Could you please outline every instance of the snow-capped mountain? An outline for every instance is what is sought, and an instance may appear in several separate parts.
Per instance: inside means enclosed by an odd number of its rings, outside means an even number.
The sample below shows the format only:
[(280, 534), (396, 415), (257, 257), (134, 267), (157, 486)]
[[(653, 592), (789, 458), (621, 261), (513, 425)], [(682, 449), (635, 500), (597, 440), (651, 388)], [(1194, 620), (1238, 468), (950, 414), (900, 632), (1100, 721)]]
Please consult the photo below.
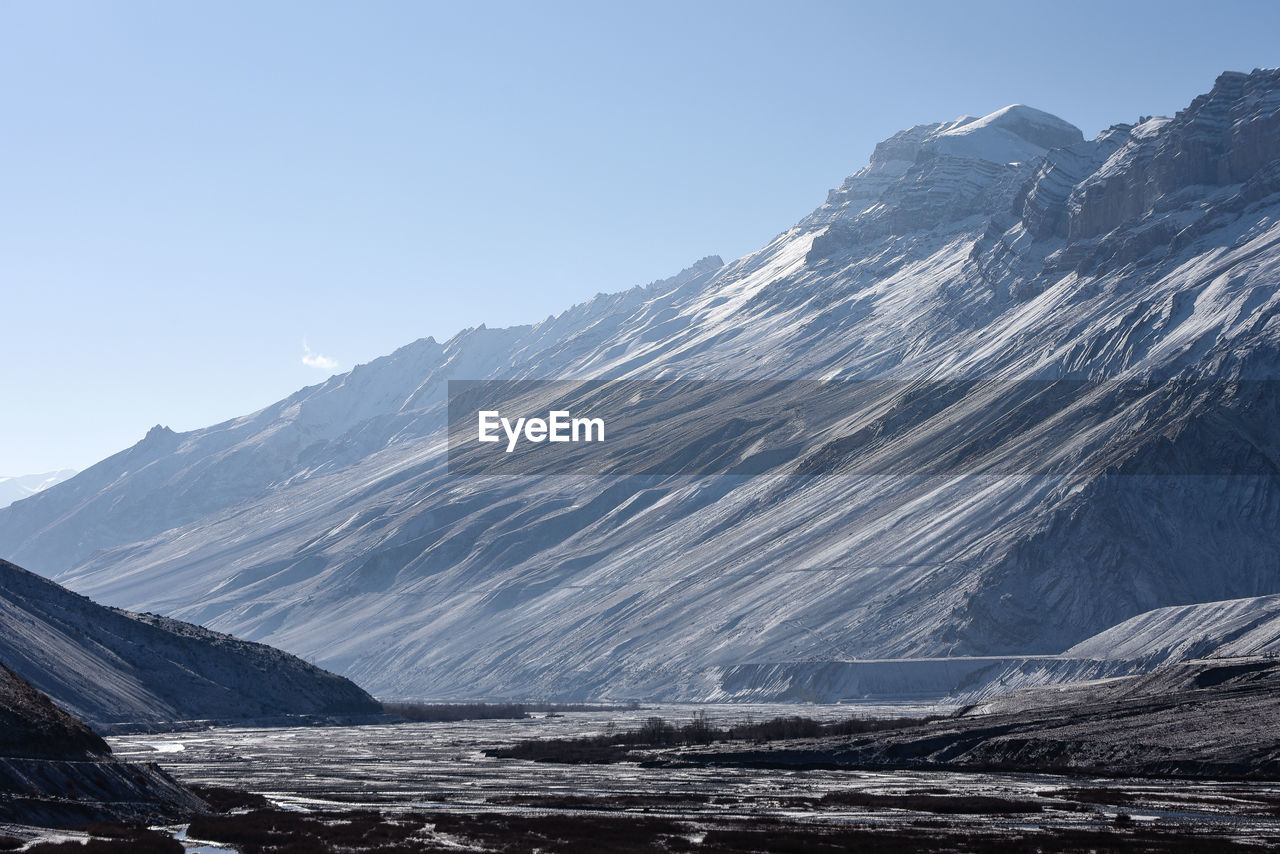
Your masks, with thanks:
[(6, 507), (16, 501), (20, 500), (68, 479), (77, 473), (72, 469), (63, 469), (57, 471), (34, 475), (0, 477), (0, 508)]
[[(0, 514), (0, 552), (106, 603), (164, 613), (300, 652), (384, 695), (717, 697), (743, 667), (771, 667), (768, 694), (786, 695), (787, 672), (842, 659), (1055, 653), (1149, 609), (1280, 593), (1280, 419), (1280, 70), (1227, 74), (1176, 116), (1113, 126), (1091, 141), (1063, 120), (1024, 106), (910, 129), (890, 138), (816, 210), (759, 251), (727, 264), (709, 257), (671, 279), (593, 300), (532, 326), (468, 330), (441, 344), (426, 338), (246, 417), (182, 435), (157, 427), (139, 444)], [(828, 427), (817, 448), (863, 447), (885, 466), (870, 474), (837, 467), (822, 477), (787, 477), (795, 457), (753, 476), (456, 477), (445, 468), (445, 392), (448, 379), (884, 379), (883, 395)], [(1050, 404), (1012, 389), (1058, 381), (1124, 381), (1127, 391)], [(926, 477), (921, 454), (964, 440), (965, 470)], [(693, 428), (671, 443), (700, 442)], [(1037, 460), (1062, 462), (1043, 475)]]

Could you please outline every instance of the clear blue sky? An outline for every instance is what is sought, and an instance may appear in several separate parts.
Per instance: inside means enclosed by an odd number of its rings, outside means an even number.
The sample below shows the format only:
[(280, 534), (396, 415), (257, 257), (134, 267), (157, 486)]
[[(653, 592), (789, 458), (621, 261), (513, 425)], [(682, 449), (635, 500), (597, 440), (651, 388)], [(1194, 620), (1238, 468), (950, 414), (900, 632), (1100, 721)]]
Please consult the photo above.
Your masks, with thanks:
[(87, 465), (138, 440), (156, 422), (184, 431), (254, 410), (330, 374), (329, 359), (343, 371), (427, 334), (444, 340), (465, 326), (533, 322), (590, 296), (669, 275), (704, 254), (736, 257), (758, 247), (823, 201), (825, 191), (864, 164), (875, 142), (903, 127), (1023, 102), (1060, 115), (1092, 135), (1112, 122), (1171, 113), (1208, 88), (1219, 71), (1280, 64), (1280, 2), (869, 3), (837, 2), (532, 3), (326, 2), (80, 2), (0, 0), (0, 293), (3, 297), (0, 475)]

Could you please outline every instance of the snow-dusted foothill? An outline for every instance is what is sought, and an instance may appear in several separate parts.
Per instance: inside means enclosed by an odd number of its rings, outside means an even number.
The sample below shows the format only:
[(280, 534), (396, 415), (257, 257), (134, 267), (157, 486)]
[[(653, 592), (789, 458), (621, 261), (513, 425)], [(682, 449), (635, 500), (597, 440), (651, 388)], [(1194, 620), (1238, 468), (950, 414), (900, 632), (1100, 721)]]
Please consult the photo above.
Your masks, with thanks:
[(1139, 614), (1084, 640), (1058, 655), (1000, 661), (966, 679), (953, 681), (945, 690), (956, 702), (971, 703), (1023, 689), (1104, 680), (1158, 671), (1187, 662), (1266, 657), (1275, 658), (1280, 652), (1280, 596), (1270, 595), (1223, 601), (1159, 608)]
[(0, 559), (0, 661), (53, 699), (64, 709), (105, 732), (133, 729), (162, 729), (193, 721), (247, 722), (252, 720), (380, 714), (380, 705), (353, 683), (276, 649), (151, 614), (137, 614), (104, 607)]

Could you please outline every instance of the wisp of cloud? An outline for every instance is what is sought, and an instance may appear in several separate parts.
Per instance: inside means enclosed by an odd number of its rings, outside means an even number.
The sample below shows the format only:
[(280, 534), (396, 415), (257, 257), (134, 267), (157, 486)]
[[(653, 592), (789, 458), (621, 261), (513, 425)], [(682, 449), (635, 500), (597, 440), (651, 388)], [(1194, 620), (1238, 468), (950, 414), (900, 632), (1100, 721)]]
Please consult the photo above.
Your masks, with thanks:
[(303, 343), (304, 352), (301, 358), (302, 363), (309, 367), (327, 370), (334, 370), (338, 368), (338, 362), (334, 359), (312, 351), (305, 339)]

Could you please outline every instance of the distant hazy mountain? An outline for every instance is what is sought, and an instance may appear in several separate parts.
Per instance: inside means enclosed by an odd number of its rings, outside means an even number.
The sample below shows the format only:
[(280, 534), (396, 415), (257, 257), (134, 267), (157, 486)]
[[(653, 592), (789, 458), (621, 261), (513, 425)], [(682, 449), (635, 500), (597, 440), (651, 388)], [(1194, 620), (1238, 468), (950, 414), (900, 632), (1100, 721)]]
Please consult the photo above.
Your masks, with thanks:
[(324, 671), (286, 653), (170, 619), (102, 607), (47, 580), (0, 560), (0, 661), (77, 716), (104, 730), (133, 725), (155, 727), (190, 720), (238, 721), (288, 715), (340, 715), (378, 713), (381, 708), (366, 693), (346, 679)]
[[(532, 326), (467, 330), (442, 344), (426, 338), (246, 417), (181, 435), (162, 429), (68, 481), (0, 512), (0, 552), (111, 604), (162, 612), (300, 652), (385, 694), (713, 697), (736, 667), (765, 667), (772, 675), (758, 695), (783, 696), (796, 669), (849, 658), (1055, 653), (1150, 609), (1280, 593), (1280, 393), (1280, 70), (1225, 74), (1176, 116), (1115, 125), (1088, 141), (1069, 123), (1023, 105), (894, 134), (815, 211), (758, 251), (728, 264), (709, 257), (671, 279), (593, 300)], [(673, 378), (894, 379), (821, 436), (828, 449), (865, 448), (892, 476), (836, 466), (824, 477), (781, 478), (798, 463), (785, 452), (752, 459), (761, 476), (455, 477), (444, 466), (444, 395), (448, 379)], [(1124, 380), (1129, 392), (1053, 405), (1008, 390), (1022, 381)], [(966, 462), (964, 472), (925, 477), (923, 447)], [(701, 451), (706, 438), (689, 429), (668, 444)], [(938, 382), (973, 380), (939, 396)]]
[(20, 500), (72, 477), (77, 473), (72, 469), (64, 469), (43, 474), (9, 477), (0, 476), (0, 508), (6, 507), (15, 501)]

